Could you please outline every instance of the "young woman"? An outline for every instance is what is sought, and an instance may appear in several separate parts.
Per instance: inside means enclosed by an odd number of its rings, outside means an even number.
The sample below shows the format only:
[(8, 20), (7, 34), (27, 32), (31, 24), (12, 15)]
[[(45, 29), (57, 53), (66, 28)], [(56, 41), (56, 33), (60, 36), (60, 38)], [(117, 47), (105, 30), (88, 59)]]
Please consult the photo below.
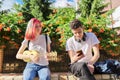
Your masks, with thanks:
[[(25, 37), (21, 45), (21, 46), (18, 51), (16, 57), (18, 59), (23, 59), (21, 60), (29, 59), (32, 61), (28, 62), (27, 63), (27, 64), (23, 72), (23, 80), (34, 80), (35, 77), (38, 76), (40, 80), (50, 80), (50, 71), (48, 65), (49, 63), (48, 62), (47, 55), (50, 51), (50, 45), (51, 41), (48, 35), (47, 38), (47, 47), (46, 44), (46, 40), (45, 35), (41, 33), (42, 31), (42, 27), (41, 23), (38, 19), (34, 18), (32, 18), (28, 23), (25, 35)], [(24, 52), (27, 47), (28, 47), (29, 50), (35, 50), (37, 51), (39, 55), (25, 55), (23, 54)]]

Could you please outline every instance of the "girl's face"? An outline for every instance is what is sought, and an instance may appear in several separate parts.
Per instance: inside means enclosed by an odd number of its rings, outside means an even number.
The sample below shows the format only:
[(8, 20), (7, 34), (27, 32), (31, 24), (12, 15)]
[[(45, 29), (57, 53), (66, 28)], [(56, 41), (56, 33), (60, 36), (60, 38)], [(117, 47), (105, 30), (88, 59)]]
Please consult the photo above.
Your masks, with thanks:
[(81, 40), (82, 39), (84, 34), (83, 30), (84, 29), (80, 27), (76, 29), (72, 29), (72, 33), (73, 33), (76, 39), (80, 39)]
[(43, 28), (39, 25), (41, 24), (36, 24), (36, 35), (39, 35), (41, 33), (42, 29)]

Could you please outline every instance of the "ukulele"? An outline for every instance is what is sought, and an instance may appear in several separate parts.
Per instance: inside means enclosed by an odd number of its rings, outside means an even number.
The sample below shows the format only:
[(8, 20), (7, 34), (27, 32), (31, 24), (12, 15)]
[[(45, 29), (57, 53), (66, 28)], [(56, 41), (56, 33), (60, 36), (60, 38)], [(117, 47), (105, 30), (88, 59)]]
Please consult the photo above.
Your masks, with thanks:
[[(41, 55), (35, 50), (25, 50), (23, 53), (23, 55), (30, 55), (34, 56)], [(31, 59), (29, 58), (25, 59), (22, 60), (26, 62), (31, 62)]]
[[(37, 56), (38, 54), (39, 57), (45, 55), (41, 53), (39, 53), (35, 50), (25, 50), (23, 53), (23, 55), (30, 55)], [(52, 51), (49, 53), (47, 53), (47, 56), (48, 60), (53, 60), (51, 61), (57, 60), (57, 52), (56, 51)], [(24, 62), (31, 62), (31, 59), (29, 58), (27, 59), (23, 59)]]

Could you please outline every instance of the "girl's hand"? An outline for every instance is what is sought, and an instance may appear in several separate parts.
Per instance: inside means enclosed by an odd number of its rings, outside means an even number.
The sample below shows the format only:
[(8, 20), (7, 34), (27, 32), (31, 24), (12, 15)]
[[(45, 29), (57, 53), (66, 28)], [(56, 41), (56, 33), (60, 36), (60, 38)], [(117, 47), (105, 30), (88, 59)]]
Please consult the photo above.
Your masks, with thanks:
[(47, 60), (51, 59), (49, 57), (49, 53), (46, 53), (48, 54), (44, 55), (46, 60)]
[(38, 63), (40, 57), (38, 56), (40, 55), (29, 55), (30, 58), (32, 62), (37, 63)]

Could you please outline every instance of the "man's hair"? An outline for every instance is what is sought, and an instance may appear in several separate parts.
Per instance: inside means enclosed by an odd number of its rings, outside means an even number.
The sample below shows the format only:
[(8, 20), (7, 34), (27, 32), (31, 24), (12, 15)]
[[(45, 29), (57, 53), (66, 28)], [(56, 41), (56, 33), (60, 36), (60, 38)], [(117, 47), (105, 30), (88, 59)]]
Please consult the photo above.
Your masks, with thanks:
[(70, 23), (70, 28), (72, 29), (76, 29), (80, 27), (82, 28), (82, 22), (79, 21), (81, 20), (76, 19), (74, 20)]

